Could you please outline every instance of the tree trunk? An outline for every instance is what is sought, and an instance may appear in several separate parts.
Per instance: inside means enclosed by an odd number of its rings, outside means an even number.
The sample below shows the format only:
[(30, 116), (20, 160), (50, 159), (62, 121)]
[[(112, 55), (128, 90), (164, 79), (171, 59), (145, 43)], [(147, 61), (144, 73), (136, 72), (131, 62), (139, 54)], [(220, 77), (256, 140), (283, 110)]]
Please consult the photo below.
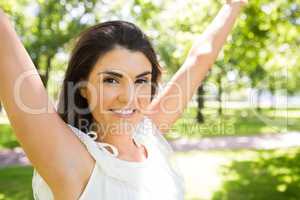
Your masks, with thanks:
[(261, 106), (261, 101), (262, 89), (258, 89), (257, 97), (256, 101), (258, 101), (256, 103), (257, 107), (256, 105), (256, 109), (258, 112), (262, 112), (260, 111), (262, 110), (260, 104)]
[(219, 103), (218, 112), (219, 116), (222, 116), (223, 114), (222, 99), (223, 92), (222, 81), (222, 73), (221, 73), (219, 74), (218, 75), (217, 81), (218, 87), (218, 96), (217, 98)]
[(198, 123), (204, 123), (204, 117), (202, 111), (202, 110), (204, 107), (204, 91), (203, 84), (200, 84), (202, 85), (198, 88), (197, 93), (197, 103), (198, 107), (197, 112), (197, 116), (196, 118)]
[(47, 58), (46, 71), (45, 78), (45, 82), (44, 83), (46, 88), (47, 88), (49, 77), (51, 71), (51, 67), (52, 57), (54, 56), (50, 56)]
[(276, 90), (275, 89), (271, 87), (270, 89), (271, 97), (270, 95), (271, 103), (270, 109), (272, 110), (275, 109), (276, 102), (276, 98), (275, 94)]
[(274, 92), (272, 92), (272, 97), (271, 95), (272, 100), (271, 109), (274, 110), (276, 109), (277, 102), (276, 93)]
[(43, 83), (45, 87), (46, 88), (47, 88), (49, 77), (51, 70), (51, 64), (53, 56), (49, 56), (47, 57), (46, 66), (46, 70), (45, 74), (41, 75), (41, 78)]

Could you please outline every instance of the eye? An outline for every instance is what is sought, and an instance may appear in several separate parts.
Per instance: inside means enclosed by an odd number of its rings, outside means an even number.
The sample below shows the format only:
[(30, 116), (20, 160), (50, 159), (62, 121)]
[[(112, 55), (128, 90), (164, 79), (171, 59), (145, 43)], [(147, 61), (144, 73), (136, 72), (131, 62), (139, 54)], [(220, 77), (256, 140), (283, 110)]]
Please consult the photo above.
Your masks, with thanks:
[(113, 78), (106, 78), (102, 81), (105, 83), (111, 83), (114, 84), (119, 82)]
[(141, 84), (145, 83), (146, 84), (150, 82), (146, 79), (139, 79), (135, 81), (137, 82), (135, 83)]

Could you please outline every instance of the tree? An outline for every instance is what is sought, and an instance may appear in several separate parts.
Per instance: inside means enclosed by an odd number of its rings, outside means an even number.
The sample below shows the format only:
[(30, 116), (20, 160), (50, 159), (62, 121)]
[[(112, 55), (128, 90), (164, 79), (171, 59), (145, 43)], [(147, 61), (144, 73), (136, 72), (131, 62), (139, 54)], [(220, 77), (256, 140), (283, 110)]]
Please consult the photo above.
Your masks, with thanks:
[[(88, 18), (93, 10), (97, 0), (88, 1), (70, 0), (66, 1), (62, 0), (58, 1), (54, 0), (49, 0), (45, 1), (41, 0), (35, 1), (24, 0), (19, 2), (6, 3), (6, 7), (9, 11), (16, 25), (16, 28), (26, 49), (28, 49), (30, 55), (41, 76), (43, 83), (47, 88), (47, 85), (52, 66), (52, 62), (55, 56), (65, 45), (88, 25)], [(30, 11), (32, 12), (24, 12), (24, 10)], [(92, 23), (96, 22), (92, 19)]]
[[(145, 25), (144, 28), (150, 30), (149, 32), (155, 42), (155, 46), (158, 51), (163, 66), (166, 66), (167, 71), (171, 74), (175, 73), (183, 63), (192, 45), (192, 43), (201, 33), (210, 21), (215, 15), (221, 5), (213, 2), (207, 2), (205, 3), (194, 0), (184, 1), (165, 1), (158, 3), (147, 1), (136, 0), (135, 2), (139, 9), (132, 9), (139, 12), (133, 14), (139, 23)], [(204, 94), (203, 83), (197, 91), (198, 112), (197, 117), (198, 122), (203, 122), (204, 118), (201, 111), (204, 105), (204, 100), (203, 98)], [(199, 12), (200, 10), (204, 12)], [(151, 12), (147, 11), (151, 10)]]
[(231, 42), (225, 48), (225, 62), (235, 66), (239, 69), (241, 76), (245, 76), (249, 77), (251, 88), (257, 88), (258, 92), (258, 101), (257, 105), (259, 105), (259, 101), (262, 90), (268, 90), (273, 94), (279, 90), (288, 90), (290, 94), (300, 90), (296, 86), (298, 81), (296, 81), (299, 73), (288, 73), (291, 72), (299, 72), (300, 68), (298, 63), (300, 54), (298, 46), (299, 46), (299, 5), (294, 1), (285, 1), (281, 0), (273, 2), (262, 0), (252, 0), (245, 10), (244, 14), (233, 33)]

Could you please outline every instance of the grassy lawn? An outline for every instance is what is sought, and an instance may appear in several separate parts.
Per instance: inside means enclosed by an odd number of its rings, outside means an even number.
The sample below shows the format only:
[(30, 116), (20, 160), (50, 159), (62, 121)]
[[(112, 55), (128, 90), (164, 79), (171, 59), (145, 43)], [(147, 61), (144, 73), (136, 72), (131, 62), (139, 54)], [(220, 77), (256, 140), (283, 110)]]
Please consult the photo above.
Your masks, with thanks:
[(199, 138), (204, 137), (244, 135), (251, 135), (271, 133), (279, 133), (289, 131), (300, 131), (300, 110), (291, 109), (287, 110), (278, 110), (264, 109), (259, 113), (251, 109), (225, 109), (222, 117), (218, 116), (217, 110), (208, 108), (204, 109), (205, 123), (201, 124), (196, 123), (195, 119), (197, 111), (196, 108), (189, 107), (185, 111), (180, 119), (173, 125), (172, 129), (167, 136), (170, 139), (180, 137), (186, 137)]
[[(176, 153), (175, 158), (178, 166), (185, 179), (186, 187), (186, 196), (185, 200), (262, 200), (270, 199), (275, 200), (293, 200), (300, 199), (300, 170), (299, 166), (300, 160), (300, 148), (291, 148), (287, 149), (262, 151), (252, 150), (224, 151), (194, 151), (186, 153)], [(0, 200), (26, 200), (32, 199), (32, 191), (31, 187), (32, 167), (8, 167), (0, 169)]]
[(289, 148), (290, 149), (256, 151), (252, 150), (196, 152), (183, 153), (177, 154), (177, 162), (185, 178), (187, 191), (186, 200), (264, 200), (268, 199), (277, 200), (293, 200), (300, 199), (300, 170), (299, 166), (300, 160), (300, 148)]
[(20, 145), (16, 138), (10, 125), (8, 124), (0, 124), (0, 149), (7, 148), (13, 148), (19, 146), (21, 146)]
[(213, 195), (213, 200), (237, 200), (241, 199), (246, 200), (263, 200), (267, 199), (278, 200), (291, 200), (300, 199), (300, 170), (299, 166), (300, 160), (300, 149), (295, 148), (287, 150), (265, 151), (257, 152), (257, 155), (252, 158), (254, 159), (244, 159), (232, 161), (228, 166), (222, 168), (222, 174), (223, 180), (222, 187), (217, 190)]
[(0, 200), (31, 200), (33, 199), (31, 186), (32, 172), (32, 167), (10, 166), (12, 167), (0, 168)]

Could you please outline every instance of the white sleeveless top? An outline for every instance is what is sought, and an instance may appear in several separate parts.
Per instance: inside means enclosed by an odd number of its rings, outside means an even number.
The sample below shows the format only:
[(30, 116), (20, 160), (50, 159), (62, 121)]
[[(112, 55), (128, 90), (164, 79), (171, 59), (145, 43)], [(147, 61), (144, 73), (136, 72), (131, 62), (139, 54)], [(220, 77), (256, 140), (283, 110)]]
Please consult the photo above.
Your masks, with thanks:
[[(123, 160), (117, 158), (118, 153), (116, 148), (109, 144), (96, 142), (89, 136), (78, 129), (70, 125), (69, 126), (73, 131), (76, 136), (78, 136), (96, 162), (89, 180), (84, 190), (80, 196), (79, 200), (93, 200), (97, 199), (106, 200), (183, 200), (185, 190), (183, 177), (173, 158), (172, 160), (173, 151), (171, 147), (161, 134), (150, 118), (145, 116), (138, 125), (133, 134), (133, 139), (137, 145), (143, 144), (147, 150), (148, 156), (146, 160), (141, 162), (135, 162)], [(35, 200), (54, 200), (53, 194), (50, 188), (34, 168), (32, 181), (33, 195)], [(113, 154), (104, 147), (109, 146), (113, 149)]]

